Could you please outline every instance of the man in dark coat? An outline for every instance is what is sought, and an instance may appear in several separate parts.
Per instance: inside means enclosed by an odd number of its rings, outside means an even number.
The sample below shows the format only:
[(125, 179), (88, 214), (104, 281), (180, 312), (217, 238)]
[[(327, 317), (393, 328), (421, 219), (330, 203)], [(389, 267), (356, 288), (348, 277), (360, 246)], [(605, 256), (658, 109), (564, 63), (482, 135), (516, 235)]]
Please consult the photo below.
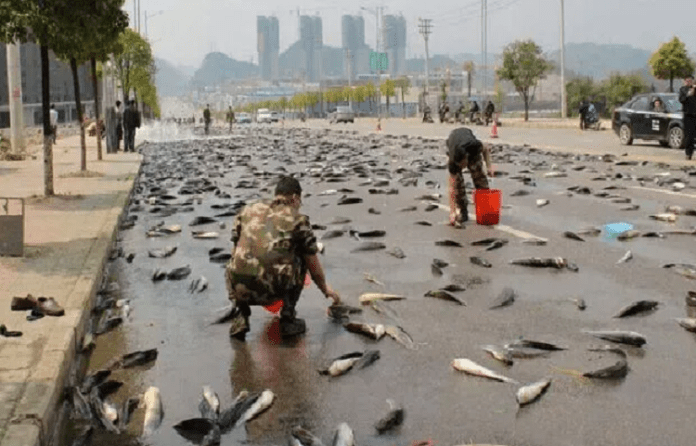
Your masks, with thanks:
[(683, 113), (684, 137), (682, 146), (685, 150), (686, 159), (691, 161), (694, 149), (694, 139), (696, 135), (696, 84), (694, 84), (694, 78), (691, 74), (685, 77), (684, 84), (679, 91), (679, 101), (682, 103)]

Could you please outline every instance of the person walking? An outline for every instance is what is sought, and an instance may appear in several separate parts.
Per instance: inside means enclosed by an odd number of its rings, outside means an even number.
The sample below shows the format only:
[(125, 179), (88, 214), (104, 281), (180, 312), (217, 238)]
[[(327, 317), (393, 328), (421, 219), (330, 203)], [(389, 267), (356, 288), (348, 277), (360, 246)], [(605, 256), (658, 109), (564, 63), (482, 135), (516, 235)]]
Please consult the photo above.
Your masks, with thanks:
[(691, 160), (694, 149), (694, 139), (696, 135), (696, 88), (693, 75), (687, 75), (684, 80), (684, 84), (679, 91), (679, 100), (682, 104), (683, 112), (684, 137), (682, 146), (685, 150), (685, 155), (687, 160)]
[(135, 141), (136, 129), (140, 127), (141, 123), (140, 115), (136, 107), (136, 104), (134, 100), (130, 100), (123, 114), (124, 142), (124, 152), (135, 152)]
[(229, 124), (229, 132), (232, 133), (233, 128), (233, 124), (235, 120), (235, 116), (234, 111), (233, 111), (231, 106), (229, 106), (229, 109), (226, 116), (226, 119)]
[(225, 269), (226, 284), (229, 298), (235, 305), (230, 336), (242, 341), (249, 330), (250, 305), (269, 305), (280, 299), (284, 302), (280, 314), (280, 332), (283, 337), (295, 336), (306, 332), (305, 321), (296, 317), (296, 306), (302, 292), (307, 271), (324, 296), (333, 300), (334, 305), (341, 303), (339, 295), (327, 284), (321, 264), (317, 255), (318, 247), (308, 217), (300, 213), (302, 189), (297, 179), (285, 176), (280, 178), (276, 186), (274, 199), (260, 201), (246, 205), (235, 218), (232, 228), (232, 241), (234, 245), (232, 256)]
[(203, 113), (204, 122), (205, 128), (205, 134), (208, 135), (209, 133), (209, 128), (211, 120), (211, 113), (209, 108), (209, 104), (207, 104), (206, 108)]
[(57, 129), (58, 117), (58, 113), (55, 109), (55, 105), (51, 103), (50, 110), (50, 121), (51, 133), (52, 143), (55, 145), (57, 142)]
[[(450, 202), (450, 225), (460, 227), (462, 223), (468, 221), (468, 203), (462, 170), (467, 166), (476, 189), (489, 189), (487, 175), (492, 177), (492, 166), (490, 148), (475, 137), (470, 129), (462, 127), (452, 131), (447, 140)], [(486, 172), (483, 167), (484, 159), (487, 167)]]

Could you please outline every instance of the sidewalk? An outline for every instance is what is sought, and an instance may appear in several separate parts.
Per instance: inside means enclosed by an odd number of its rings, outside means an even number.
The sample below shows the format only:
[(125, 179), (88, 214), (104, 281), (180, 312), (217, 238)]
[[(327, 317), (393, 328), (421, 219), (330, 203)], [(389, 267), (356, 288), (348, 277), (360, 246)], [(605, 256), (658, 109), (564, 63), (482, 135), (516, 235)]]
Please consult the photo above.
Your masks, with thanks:
[[(80, 136), (60, 137), (53, 148), (54, 180), (55, 197), (43, 198), (43, 148), (35, 145), (29, 147), (27, 161), (0, 161), (0, 197), (20, 197), (26, 199), (25, 218), (24, 257), (0, 257), (0, 324), (5, 324), (8, 330), (22, 331), (24, 336), (16, 338), (0, 337), (0, 446), (30, 446), (47, 444), (56, 428), (60, 397), (75, 354), (75, 345), (80, 342), (108, 253), (116, 233), (118, 219), (127, 200), (141, 162), (140, 154), (108, 154), (103, 144), (103, 161), (96, 161), (96, 139), (87, 137), (87, 168), (90, 175), (80, 176)], [(10, 305), (13, 296), (26, 296), (28, 292), (37, 296), (54, 297), (65, 310), (63, 317), (45, 317), (33, 322), (26, 321), (26, 312), (11, 312)]]

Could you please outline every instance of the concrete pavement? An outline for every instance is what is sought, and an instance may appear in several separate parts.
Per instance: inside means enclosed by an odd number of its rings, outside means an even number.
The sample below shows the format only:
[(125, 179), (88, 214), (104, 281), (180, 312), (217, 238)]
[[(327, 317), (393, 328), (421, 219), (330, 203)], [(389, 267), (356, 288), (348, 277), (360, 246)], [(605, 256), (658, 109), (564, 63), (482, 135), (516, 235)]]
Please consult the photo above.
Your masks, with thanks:
[[(44, 445), (53, 435), (58, 426), (58, 403), (76, 353), (75, 346), (80, 342), (109, 251), (116, 234), (118, 219), (128, 198), (142, 158), (139, 154), (106, 154), (105, 144), (103, 161), (96, 161), (96, 139), (88, 137), (88, 171), (86, 175), (81, 174), (79, 136), (60, 137), (53, 149), (55, 197), (43, 197), (43, 159), (41, 146), (28, 146), (28, 153), (36, 156), (25, 161), (0, 162), (0, 197), (17, 197), (26, 199), (24, 257), (0, 257), (0, 324), (5, 324), (8, 330), (21, 330), (24, 336), (17, 338), (0, 337), (0, 446)], [(37, 296), (54, 297), (65, 310), (63, 317), (45, 317), (33, 322), (26, 321), (26, 312), (11, 312), (10, 305), (13, 296), (26, 296), (28, 292)]]

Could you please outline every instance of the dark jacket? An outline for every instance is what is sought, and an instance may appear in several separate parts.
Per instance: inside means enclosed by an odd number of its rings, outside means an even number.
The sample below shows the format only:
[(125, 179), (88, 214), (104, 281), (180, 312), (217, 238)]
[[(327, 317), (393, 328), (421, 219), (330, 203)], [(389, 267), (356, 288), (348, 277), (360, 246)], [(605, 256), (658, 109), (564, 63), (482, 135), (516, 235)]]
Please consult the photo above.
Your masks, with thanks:
[(141, 125), (140, 113), (135, 108), (127, 107), (123, 114), (123, 124), (124, 128), (131, 129), (139, 128)]
[(679, 100), (683, 106), (683, 111), (685, 115), (689, 115), (696, 116), (696, 94), (691, 96), (687, 96), (690, 88), (685, 85), (680, 88), (679, 93)]
[(469, 157), (473, 157), (482, 152), (482, 143), (476, 138), (471, 130), (465, 127), (461, 127), (452, 131), (447, 139), (448, 157), (448, 170), (450, 174), (455, 175), (463, 170), (460, 166), (461, 162)]

